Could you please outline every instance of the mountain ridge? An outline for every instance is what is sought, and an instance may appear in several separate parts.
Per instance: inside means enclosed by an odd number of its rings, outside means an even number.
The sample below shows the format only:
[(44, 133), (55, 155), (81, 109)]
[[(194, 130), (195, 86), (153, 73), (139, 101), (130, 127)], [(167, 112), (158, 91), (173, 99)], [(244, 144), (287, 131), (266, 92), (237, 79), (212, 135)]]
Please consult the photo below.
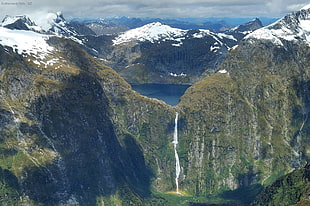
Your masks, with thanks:
[(255, 38), (259, 39), (260, 38), (268, 40), (272, 40), (272, 41), (280, 46), (284, 45), (281, 40), (281, 39), (289, 41), (293, 41), (295, 40), (302, 39), (309, 43), (310, 38), (309, 35), (310, 31), (309, 22), (310, 24), (309, 5), (300, 10), (287, 15), (274, 23), (254, 32), (246, 37), (248, 39)]
[[(197, 81), (203, 77), (214, 73), (214, 69), (220, 64), (228, 53), (246, 34), (237, 28), (232, 33), (215, 33), (209, 30), (183, 30), (171, 27), (168, 25), (157, 22), (148, 24), (142, 27), (130, 30), (118, 35), (106, 38), (112, 38), (113, 45), (108, 39), (101, 47), (99, 43), (94, 48), (97, 52), (98, 57), (104, 59), (104, 62), (116, 70), (129, 82), (134, 84), (151, 83), (191, 84)], [(259, 20), (257, 20), (243, 26), (243, 30), (248, 27), (250, 30), (261, 27)]]
[[(83, 44), (79, 44), (69, 38), (20, 30), (12, 30), (2, 27), (1, 32), (5, 33), (0, 42), (0, 155), (0, 197), (12, 205), (174, 205), (182, 204), (187, 205), (211, 204), (220, 205), (248, 205), (259, 191), (293, 169), (301, 168), (309, 159), (310, 126), (308, 117), (310, 109), (310, 50), (308, 42), (301, 38), (296, 38), (292, 41), (280, 39), (283, 47), (265, 38), (245, 38), (229, 50), (222, 41), (235, 45), (236, 41), (205, 31), (195, 30), (187, 31), (188, 41), (182, 40), (180, 46), (171, 45), (181, 42), (176, 40), (155, 41), (139, 40), (113, 45), (114, 36), (78, 36)], [(164, 63), (173, 63), (178, 67), (188, 60), (185, 71), (205, 63), (206, 54), (219, 54), (224, 53), (210, 72), (189, 87), (177, 106), (170, 106), (161, 101), (143, 96), (132, 90), (130, 85), (116, 71), (123, 72), (120, 67), (114, 69), (102, 63), (114, 60), (133, 74), (138, 71), (151, 73), (154, 64), (162, 74), (172, 73), (171, 78), (187, 78), (176, 68), (165, 70)], [(175, 190), (175, 153), (173, 141), (176, 126), (178, 136), (178, 152), (180, 167), (178, 187), (189, 196), (166, 194)], [(39, 40), (51, 47), (51, 51), (46, 52), (33, 43)], [(28, 34), (31, 44), (27, 44), (27, 38), (21, 39), (20, 34)], [(241, 198), (228, 195), (246, 191)], [(213, 202), (209, 198), (214, 196), (224, 198)], [(186, 53), (186, 49), (197, 52), (192, 56)], [(18, 45), (14, 45), (14, 37), (10, 32), (16, 35)], [(45, 54), (44, 59), (40, 59), (40, 51)], [(292, 203), (299, 201), (302, 197), (297, 197)], [(300, 14), (310, 12), (303, 10)], [(93, 57), (91, 51), (98, 55)]]
[[(84, 22), (87, 26), (95, 31), (97, 35), (107, 34), (112, 35), (117, 34), (124, 31), (137, 28), (153, 22), (161, 22), (168, 25), (172, 27), (179, 28), (185, 30), (207, 29), (216, 32), (225, 32), (239, 25), (243, 24), (252, 20), (252, 18), (246, 18), (242, 19), (236, 18), (219, 18), (193, 19), (189, 18), (173, 19), (147, 18), (145, 19), (125, 17), (114, 17), (116, 18), (98, 19), (72, 19), (71, 22)], [(261, 19), (264, 25), (267, 25), (277, 20), (277, 18), (262, 18)]]

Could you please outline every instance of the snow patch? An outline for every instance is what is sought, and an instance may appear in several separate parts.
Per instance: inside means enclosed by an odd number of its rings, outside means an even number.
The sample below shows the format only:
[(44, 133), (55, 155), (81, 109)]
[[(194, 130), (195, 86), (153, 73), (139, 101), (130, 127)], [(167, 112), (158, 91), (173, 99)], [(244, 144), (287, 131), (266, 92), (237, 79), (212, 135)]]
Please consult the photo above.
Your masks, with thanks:
[(238, 46), (239, 45), (236, 45), (234, 46), (229, 50), (235, 50)]
[(177, 47), (183, 46), (181, 45), (184, 43), (181, 42), (174, 44), (171, 45)]
[(234, 36), (221, 33), (218, 33), (217, 35), (222, 38), (225, 38), (230, 39), (237, 42), (238, 41)]
[(209, 30), (203, 29), (199, 29), (199, 32), (193, 34), (193, 38), (202, 38), (206, 36), (211, 34), (212, 32)]
[(178, 37), (180, 37), (184, 35), (188, 31), (184, 30), (170, 27), (170, 26), (163, 24), (159, 22), (155, 22), (146, 25), (142, 27), (130, 30), (120, 35), (116, 38), (113, 41), (114, 45), (116, 45), (124, 43), (129, 42), (132, 40), (145, 41), (149, 41), (153, 43), (156, 41), (161, 40), (174, 40)]
[(300, 9), (302, 10), (306, 10), (310, 9), (310, 4), (306, 5), (305, 6)]
[(260, 39), (269, 40), (273, 42), (275, 44), (281, 46), (283, 46), (283, 44), (281, 40), (270, 30), (266, 28), (262, 28), (260, 29), (259, 29), (246, 36), (245, 39), (252, 39), (252, 38), (256, 39)]
[(6, 16), (3, 20), (1, 24), (1, 26), (4, 26), (2, 27), (12, 24), (21, 18), (23, 16)]
[(211, 46), (210, 49), (211, 52), (215, 52), (219, 49), (221, 48), (217, 45), (215, 43), (214, 46)]
[(221, 69), (223, 70), (219, 70), (218, 73), (225, 74), (229, 72), (225, 69)]
[[(36, 59), (32, 60), (33, 63), (37, 65), (38, 68), (41, 67), (47, 68), (49, 66), (54, 66), (55, 71), (56, 70), (63, 67), (66, 63), (66, 61), (62, 58), (54, 57), (50, 59), (47, 58), (43, 60), (44, 59), (39, 60), (41, 59)], [(28, 62), (32, 61), (30, 60), (32, 59), (28, 59)]]
[(38, 58), (43, 59), (50, 53), (54, 50), (54, 48), (48, 45), (46, 41), (49, 37), (48, 35), (43, 35), (32, 31), (16, 30), (12, 30), (1, 27), (0, 28), (0, 44), (4, 46), (12, 47), (14, 51), (21, 55), (23, 54), (30, 55), (34, 55)]
[(218, 40), (219, 40), (218, 37), (222, 39), (225, 38), (230, 39), (237, 42), (238, 40), (234, 37), (232, 35), (228, 35), (223, 33), (216, 33), (212, 32), (209, 30), (203, 29), (199, 29), (199, 32), (193, 34), (193, 38), (202, 38), (206, 36), (210, 35), (217, 39)]
[(182, 72), (181, 74), (178, 74), (170, 72), (169, 75), (169, 76), (178, 77), (184, 77), (188, 75)]
[(300, 28), (308, 32), (310, 32), (310, 23), (309, 25), (310, 21), (310, 20), (300, 20)]

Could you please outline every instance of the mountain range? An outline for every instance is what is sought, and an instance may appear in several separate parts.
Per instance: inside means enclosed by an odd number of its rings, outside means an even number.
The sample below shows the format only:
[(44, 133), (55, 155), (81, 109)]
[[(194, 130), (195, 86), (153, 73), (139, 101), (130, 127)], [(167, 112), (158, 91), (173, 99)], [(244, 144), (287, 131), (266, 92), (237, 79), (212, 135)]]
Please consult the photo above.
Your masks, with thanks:
[[(252, 20), (251, 18), (188, 18), (172, 19), (150, 18), (140, 18), (120, 17), (111, 18), (87, 19), (75, 18), (70, 21), (73, 23), (82, 23), (93, 30), (97, 35), (111, 34), (115, 34), (140, 27), (150, 23), (156, 22), (160, 22), (168, 25), (172, 27), (186, 30), (205, 29), (210, 30), (214, 32), (223, 32)], [(267, 25), (277, 20), (277, 18), (266, 18), (262, 17), (261, 19), (264, 25)]]
[[(187, 30), (173, 27), (160, 22), (154, 22), (113, 35), (97, 35), (86, 25), (67, 22), (61, 13), (47, 14), (39, 23), (25, 16), (6, 17), (0, 26), (0, 155), (0, 201), (2, 205), (284, 205), (303, 204), (309, 197), (308, 163), (309, 155), (310, 67), (310, 5), (282, 18), (270, 25), (263, 27), (258, 19), (220, 33), (202, 29)], [(159, 100), (146, 97), (132, 90), (130, 84), (155, 83), (191, 84), (176, 106), (171, 106)]]
[(197, 29), (199, 30), (186, 30), (175, 28), (160, 22), (155, 22), (115, 35), (104, 35), (96, 36), (91, 32), (89, 28), (82, 24), (70, 23), (66, 21), (60, 12), (55, 15), (49, 14), (46, 21), (38, 26), (28, 18), (24, 16), (16, 17), (6, 17), (2, 23), (5, 28), (29, 30), (47, 34), (54, 34), (61, 37), (69, 37), (86, 47), (89, 53), (101, 59), (103, 63), (110, 66), (114, 69), (128, 82), (132, 84), (153, 83), (164, 83), (191, 84), (206, 76), (214, 73), (216, 68), (225, 58), (230, 49), (238, 44), (241, 39), (250, 32), (262, 27), (262, 24), (259, 19), (255, 19), (247, 23), (231, 29), (223, 33), (216, 33), (209, 30)]
[(88, 48), (89, 52), (101, 59), (105, 64), (110, 66), (116, 70), (126, 81), (132, 84), (153, 83), (162, 83), (191, 84), (196, 81), (215, 72), (216, 68), (223, 60), (231, 48), (237, 45), (240, 40), (247, 34), (263, 26), (258, 19), (254, 19), (253, 21), (230, 30), (225, 33), (215, 33), (208, 30), (198, 29), (200, 30), (186, 30), (175, 28), (160, 22), (153, 22), (138, 28), (132, 29), (120, 34), (112, 36), (97, 36), (85, 37), (89, 39), (85, 44)]

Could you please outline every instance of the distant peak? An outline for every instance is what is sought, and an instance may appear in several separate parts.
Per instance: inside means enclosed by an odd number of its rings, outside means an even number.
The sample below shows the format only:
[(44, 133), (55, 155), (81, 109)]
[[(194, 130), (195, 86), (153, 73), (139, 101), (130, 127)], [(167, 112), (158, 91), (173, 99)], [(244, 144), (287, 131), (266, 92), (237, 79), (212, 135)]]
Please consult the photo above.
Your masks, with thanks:
[(290, 41), (305, 40), (310, 46), (310, 13), (309, 8), (310, 10), (310, 4), (302, 8), (299, 12), (293, 12), (285, 16), (279, 20), (250, 34), (245, 38), (250, 39), (262, 39), (269, 40), (278, 45), (283, 47), (283, 40)]
[(14, 16), (6, 15), (2, 21), (1, 24), (2, 26), (6, 26), (14, 23), (19, 20), (23, 20), (22, 21), (30, 23), (32, 25), (36, 24), (34, 22), (30, 20), (30, 18), (25, 15), (18, 15)]
[(186, 30), (178, 29), (162, 23), (160, 22), (152, 22), (141, 27), (127, 31), (120, 35), (114, 40), (114, 44), (119, 44), (132, 41), (133, 40), (144, 41), (148, 41), (153, 42), (161, 39), (165, 39), (167, 40), (177, 36), (181, 36), (182, 34), (186, 33)]
[(260, 22), (262, 24), (259, 18), (256, 17), (256, 18), (251, 21), (252, 22)]
[(29, 30), (34, 31), (38, 33), (44, 34), (53, 35), (64, 37), (71, 37), (75, 40), (74, 36), (79, 35), (75, 28), (68, 23), (61, 12), (50, 13), (42, 12), (40, 13), (29, 14), (30, 18), (24, 15), (14, 16), (6, 16), (0, 25), (0, 26), (5, 27), (9, 29), (16, 30)]
[[(38, 15), (30, 15), (30, 17), (29, 17), (25, 15), (18, 15), (14, 16), (6, 15), (4, 19), (2, 21), (1, 26), (6, 27), (12, 29), (25, 30), (29, 30), (42, 31), (40, 30), (47, 31), (49, 30), (55, 25), (53, 24), (57, 24), (61, 22), (66, 22), (66, 21), (63, 16), (62, 12), (57, 12), (55, 13), (47, 13), (43, 14), (41, 13)], [(34, 27), (32, 26), (38, 26), (34, 29), (28, 27)], [(24, 24), (24, 26), (21, 25)]]
[[(149, 30), (163, 28), (170, 30), (171, 29), (177, 29), (175, 28), (174, 28), (168, 25), (157, 21), (158, 22), (154, 22), (150, 23), (136, 29), (140, 29), (139, 28), (143, 30), (146, 29), (144, 30)], [(162, 32), (166, 32), (168, 30), (162, 30)]]
[(35, 22), (31, 20), (28, 16), (24, 15), (18, 15), (14, 16), (6, 15), (4, 19), (2, 21), (1, 26), (9, 29), (20, 30), (26, 30), (41, 31), (41, 28), (37, 26)]
[(263, 25), (261, 21), (257, 18), (254, 19), (248, 22), (238, 26), (230, 30), (229, 32), (242, 32), (251, 33), (251, 32), (263, 27)]
[(259, 18), (256, 18), (251, 21), (247, 23), (243, 24), (244, 25), (252, 25), (256, 24), (260, 27), (263, 27), (263, 25)]

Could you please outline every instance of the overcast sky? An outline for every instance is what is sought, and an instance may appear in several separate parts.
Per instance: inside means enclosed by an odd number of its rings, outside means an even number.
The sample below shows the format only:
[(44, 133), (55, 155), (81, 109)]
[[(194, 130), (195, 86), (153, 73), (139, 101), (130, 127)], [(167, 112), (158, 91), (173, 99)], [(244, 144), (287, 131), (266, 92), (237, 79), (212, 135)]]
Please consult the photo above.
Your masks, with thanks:
[(62, 11), (66, 19), (77, 17), (89, 17), (94, 18), (103, 17), (101, 18), (118, 16), (141, 17), (154, 17), (165, 18), (188, 17), (281, 17), (292, 11), (298, 10), (305, 5), (310, 4), (310, 0), (225, 0), (24, 0), (0, 0), (0, 17), (2, 18), (7, 14), (13, 15), (22, 14), (39, 14), (47, 12), (53, 12)]

